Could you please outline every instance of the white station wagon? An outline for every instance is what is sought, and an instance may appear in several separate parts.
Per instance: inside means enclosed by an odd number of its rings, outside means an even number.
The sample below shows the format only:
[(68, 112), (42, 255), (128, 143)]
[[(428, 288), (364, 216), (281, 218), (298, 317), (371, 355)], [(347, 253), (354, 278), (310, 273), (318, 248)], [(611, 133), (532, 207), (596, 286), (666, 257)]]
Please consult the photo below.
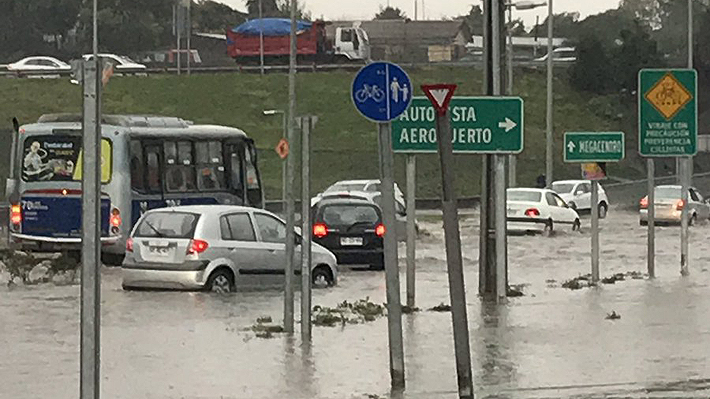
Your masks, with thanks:
[(507, 189), (507, 230), (521, 232), (542, 232), (549, 233), (558, 228), (566, 226), (573, 230), (579, 230), (580, 226), (579, 216), (575, 210), (570, 208), (556, 192), (546, 189), (524, 188)]
[[(284, 222), (275, 215), (265, 210), (239, 206), (219, 205), (183, 206), (157, 209), (146, 212), (137, 223), (127, 241), (126, 256), (122, 265), (123, 289), (143, 288), (198, 290), (202, 289), (216, 292), (231, 292), (243, 284), (248, 285), (265, 281), (271, 276), (283, 279), (285, 267), (285, 249), (286, 227)], [(313, 285), (318, 286), (331, 286), (337, 283), (336, 257), (327, 249), (313, 242), (311, 272)], [(296, 245), (294, 265), (300, 265), (300, 255), (301, 245)], [(297, 244), (301, 242), (300, 235), (296, 234)]]

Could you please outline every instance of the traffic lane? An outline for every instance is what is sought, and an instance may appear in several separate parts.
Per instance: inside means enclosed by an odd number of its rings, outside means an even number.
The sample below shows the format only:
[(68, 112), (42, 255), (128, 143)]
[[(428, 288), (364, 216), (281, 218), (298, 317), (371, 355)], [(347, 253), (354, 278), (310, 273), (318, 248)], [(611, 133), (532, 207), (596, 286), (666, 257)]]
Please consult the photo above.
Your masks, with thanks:
[[(706, 365), (708, 334), (703, 315), (707, 314), (707, 274), (695, 269), (705, 260), (700, 251), (691, 252), (691, 279), (679, 279), (676, 268), (659, 261), (659, 279), (653, 282), (634, 280), (593, 290), (567, 291), (545, 281), (588, 272), (588, 252), (575, 247), (590, 237), (581, 234), (563, 233), (553, 237), (511, 237), (511, 283), (526, 283), (526, 297), (513, 299), (503, 311), (481, 307), (476, 295), (477, 220), (463, 219), (462, 229), (476, 391), (486, 393), (507, 392), (510, 397), (530, 397), (530, 387), (571, 387), (559, 392), (592, 394), (654, 386), (661, 382), (710, 375)], [(258, 317), (268, 315), (277, 321), (281, 319), (283, 297), (279, 291), (243, 292), (225, 297), (199, 293), (169, 292), (125, 292), (120, 289), (120, 275), (116, 269), (103, 270), (103, 391), (113, 397), (258, 397), (331, 398), (370, 393), (385, 395), (389, 387), (386, 322), (384, 318), (368, 324), (314, 329), (314, 347), (304, 356), (298, 338), (257, 339), (247, 329)], [(8, 393), (23, 396), (75, 397), (78, 380), (78, 287), (42, 287), (26, 291), (2, 292), (0, 319), (10, 321), (3, 326), (0, 368)], [(404, 317), (408, 394), (415, 398), (435, 391), (445, 397), (456, 390), (449, 313), (422, 312)], [(418, 306), (426, 309), (441, 302), (449, 303), (440, 222), (426, 222), (425, 230), (431, 232), (418, 240)], [(603, 221), (603, 247), (610, 251), (602, 259), (606, 270), (624, 270), (631, 265), (643, 267), (644, 258), (622, 260), (620, 253), (645, 253), (645, 236), (633, 213)], [(329, 306), (366, 297), (381, 304), (386, 299), (382, 272), (345, 272), (337, 288), (314, 291), (314, 305)], [(659, 255), (677, 260), (677, 228), (659, 229)], [(691, 230), (691, 243), (705, 249), (702, 227)], [(616, 322), (603, 320), (612, 309), (623, 316)], [(549, 256), (557, 253), (557, 262), (543, 263)]]

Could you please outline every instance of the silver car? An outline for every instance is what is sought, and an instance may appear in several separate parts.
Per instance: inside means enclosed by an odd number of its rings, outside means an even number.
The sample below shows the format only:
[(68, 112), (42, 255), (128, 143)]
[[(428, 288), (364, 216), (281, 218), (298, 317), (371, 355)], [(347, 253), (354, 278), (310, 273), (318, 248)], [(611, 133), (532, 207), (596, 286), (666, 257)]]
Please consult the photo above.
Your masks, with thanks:
[[(681, 185), (661, 185), (654, 188), (654, 205), (655, 221), (661, 223), (680, 223), (681, 219), (682, 210), (685, 205), (681, 199)], [(696, 188), (690, 187), (688, 194), (688, 220), (691, 225), (698, 221), (710, 219), (710, 206)], [(646, 225), (648, 221), (648, 198), (646, 195), (640, 202), (639, 221), (641, 225)]]
[[(282, 219), (267, 211), (248, 207), (221, 205), (165, 207), (149, 211), (140, 218), (127, 241), (126, 255), (122, 267), (124, 289), (145, 288), (195, 290), (202, 289), (217, 292), (232, 292), (239, 286), (253, 282), (265, 281), (270, 277), (283, 278), (285, 267), (285, 249), (286, 227)], [(312, 281), (315, 286), (331, 286), (337, 283), (336, 257), (327, 249), (314, 243), (312, 248)], [(296, 245), (295, 264), (300, 264), (300, 245)], [(297, 244), (301, 242), (301, 237), (297, 234)]]

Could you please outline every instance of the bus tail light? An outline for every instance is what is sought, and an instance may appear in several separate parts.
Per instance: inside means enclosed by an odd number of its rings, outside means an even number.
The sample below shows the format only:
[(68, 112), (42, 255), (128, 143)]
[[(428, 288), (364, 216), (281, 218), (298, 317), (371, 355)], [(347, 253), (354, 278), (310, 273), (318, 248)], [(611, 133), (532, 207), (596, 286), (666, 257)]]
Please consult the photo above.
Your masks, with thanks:
[(199, 254), (204, 252), (209, 246), (209, 245), (206, 241), (195, 239), (194, 239), (190, 241), (187, 252), (187, 255)]
[(382, 237), (385, 235), (386, 231), (386, 229), (384, 225), (382, 224), (378, 224), (376, 227), (375, 232), (377, 236)]
[(111, 212), (110, 220), (111, 232), (113, 234), (117, 234), (120, 232), (120, 228), (122, 221), (120, 213), (120, 210), (117, 208), (113, 208)]
[(21, 205), (17, 204), (13, 204), (11, 207), (11, 222), (14, 226), (18, 226), (18, 228), (22, 221)]
[(129, 252), (133, 252), (133, 247), (134, 243), (132, 238), (130, 236), (126, 241), (126, 251)]

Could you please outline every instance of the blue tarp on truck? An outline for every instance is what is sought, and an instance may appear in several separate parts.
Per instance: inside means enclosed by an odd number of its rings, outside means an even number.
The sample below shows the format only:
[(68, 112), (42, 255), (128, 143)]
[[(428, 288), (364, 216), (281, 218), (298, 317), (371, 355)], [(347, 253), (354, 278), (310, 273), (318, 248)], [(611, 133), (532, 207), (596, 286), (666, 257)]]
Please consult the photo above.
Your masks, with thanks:
[[(247, 36), (259, 36), (263, 29), (264, 36), (285, 36), (290, 35), (291, 29), (291, 20), (284, 18), (264, 18), (262, 19), (255, 19), (244, 23), (232, 29), (232, 32)], [(297, 21), (297, 32), (299, 32), (310, 29), (312, 27), (312, 23), (307, 21)]]

